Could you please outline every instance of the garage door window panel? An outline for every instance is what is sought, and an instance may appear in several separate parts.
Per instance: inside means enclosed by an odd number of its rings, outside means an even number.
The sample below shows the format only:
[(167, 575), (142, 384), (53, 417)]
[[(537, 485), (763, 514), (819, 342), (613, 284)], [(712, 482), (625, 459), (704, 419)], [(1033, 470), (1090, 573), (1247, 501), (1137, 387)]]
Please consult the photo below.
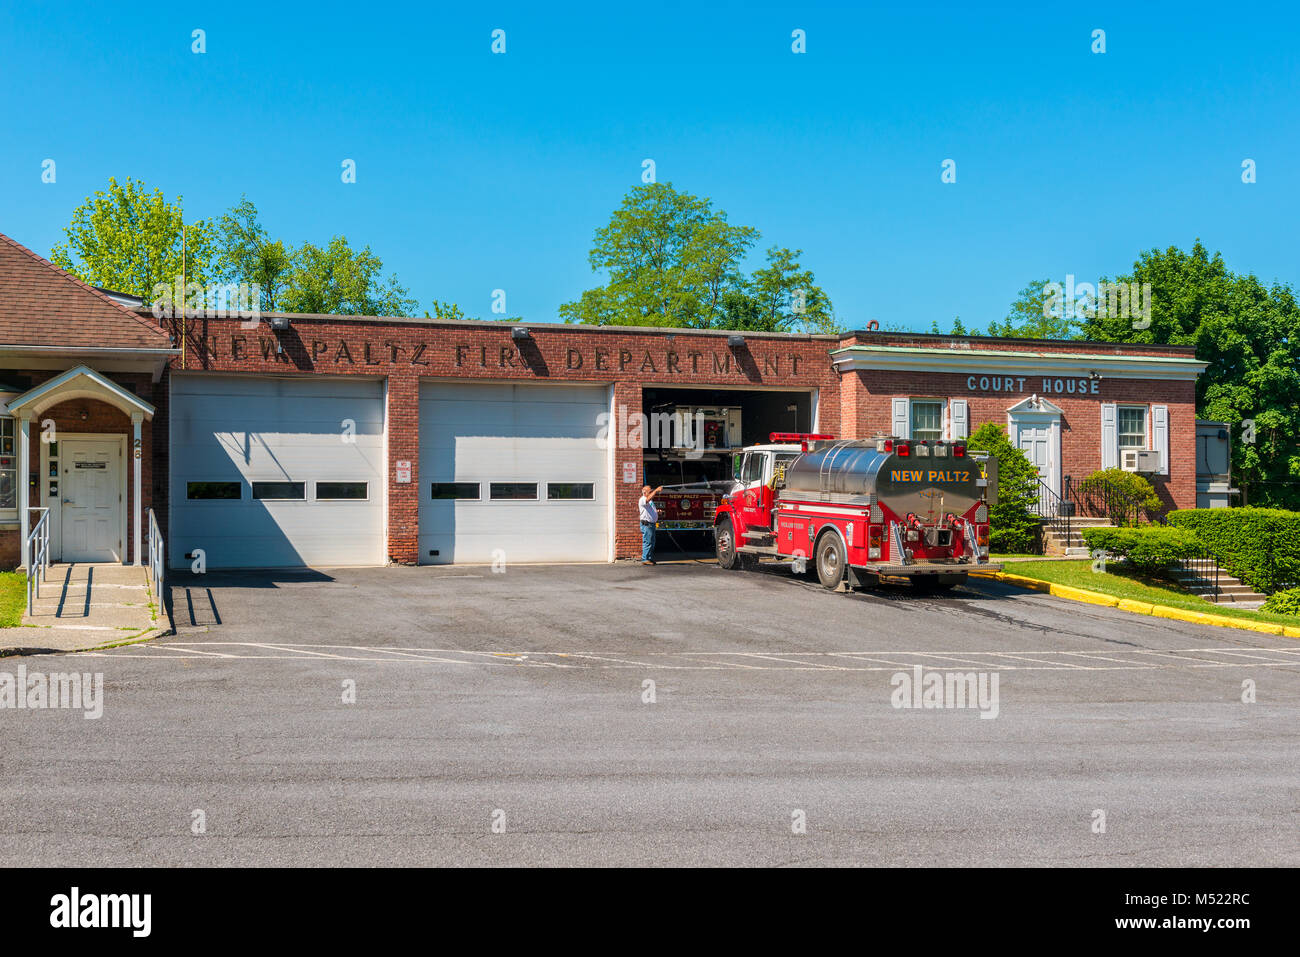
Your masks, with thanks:
[(253, 499), (267, 501), (305, 501), (306, 491), (306, 482), (274, 481), (261, 482), (255, 481), (251, 483)]
[(595, 497), (595, 484), (590, 482), (561, 482), (557, 483), (547, 483), (547, 498), (551, 501), (592, 501)]
[(192, 481), (186, 483), (186, 499), (190, 501), (236, 501), (241, 499), (243, 483), (239, 481)]
[(436, 482), (431, 484), (431, 498), (435, 501), (445, 501), (449, 500), (464, 501), (479, 501), (481, 497), (481, 484), (474, 482)]
[(517, 501), (538, 500), (538, 482), (491, 482), (489, 491), (490, 499), (494, 501), (502, 500)]
[(368, 492), (369, 486), (367, 482), (329, 481), (323, 481), (315, 483), (316, 501), (368, 501), (369, 497)]

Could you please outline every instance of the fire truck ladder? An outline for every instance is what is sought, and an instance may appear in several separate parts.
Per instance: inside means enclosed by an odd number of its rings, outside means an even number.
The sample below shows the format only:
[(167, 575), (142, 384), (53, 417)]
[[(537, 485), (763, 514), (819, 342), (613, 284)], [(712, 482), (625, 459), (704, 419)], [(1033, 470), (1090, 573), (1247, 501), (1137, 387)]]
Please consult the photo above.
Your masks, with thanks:
[(899, 564), (909, 564), (911, 563), (903, 544), (902, 532), (897, 522), (891, 521), (890, 526), (891, 549)]
[(822, 501), (829, 501), (831, 496), (830, 479), (835, 463), (841, 452), (845, 451), (849, 446), (849, 442), (840, 442), (833, 446), (823, 458), (819, 470), (819, 478)]
[(978, 564), (982, 562), (975, 531), (973, 524), (968, 521), (964, 523), (964, 535), (966, 547), (969, 553), (968, 561)]

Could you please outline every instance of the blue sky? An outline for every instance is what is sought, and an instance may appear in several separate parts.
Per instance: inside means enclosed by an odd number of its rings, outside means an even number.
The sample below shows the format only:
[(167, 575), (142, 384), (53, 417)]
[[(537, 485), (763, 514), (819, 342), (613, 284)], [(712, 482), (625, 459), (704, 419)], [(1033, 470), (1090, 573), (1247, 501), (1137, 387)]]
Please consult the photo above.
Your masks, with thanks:
[[(770, 3), (532, 4), (9, 4), (0, 14), (0, 230), (47, 256), (78, 203), (113, 176), (131, 176), (184, 198), (188, 217), (214, 217), (247, 193), (271, 233), (293, 244), (340, 234), (377, 252), (424, 307), (434, 298), (458, 302), (471, 315), (490, 315), (492, 289), (506, 289), (508, 313), (541, 322), (598, 280), (586, 263), (592, 237), (653, 158), (659, 180), (712, 199), (733, 221), (762, 230), (753, 265), (769, 243), (800, 249), (846, 325), (859, 329), (870, 319), (927, 332), (933, 320), (981, 325), (1001, 316), (1030, 279), (1116, 275), (1143, 249), (1203, 241), (1236, 269), (1290, 282), (1300, 279), (1296, 238), (1300, 199), (1300, 95), (1296, 47), (1300, 18), (1294, 5), (1100, 4), (1008, 7)], [(494, 28), (506, 30), (507, 54), (489, 52)], [(807, 53), (791, 53), (791, 30), (806, 30)], [(340, 163), (357, 162), (357, 183), (341, 183)], [(57, 162), (57, 183), (41, 183), (41, 162)], [(1245, 158), (1256, 160), (1258, 182), (1240, 182)], [(206, 30), (207, 53), (190, 52), (195, 28)], [(1106, 53), (1091, 53), (1091, 32), (1106, 30)], [(939, 179), (944, 159), (956, 161), (957, 183)]]

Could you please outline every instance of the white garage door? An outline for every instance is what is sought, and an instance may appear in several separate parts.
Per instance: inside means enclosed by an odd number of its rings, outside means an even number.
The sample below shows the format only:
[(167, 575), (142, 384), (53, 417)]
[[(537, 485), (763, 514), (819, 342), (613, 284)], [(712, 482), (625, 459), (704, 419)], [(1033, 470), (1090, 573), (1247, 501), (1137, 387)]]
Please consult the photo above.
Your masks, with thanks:
[(171, 380), (170, 497), (171, 506), (170, 563), (175, 568), (190, 567), (185, 555), (202, 548), (208, 568), (378, 565), (386, 562), (384, 509), (385, 495), (384, 402), (382, 382), (372, 380), (174, 375)]
[(421, 563), (484, 562), (606, 561), (609, 556), (608, 504), (609, 500), (608, 452), (597, 447), (598, 416), (609, 411), (608, 387), (486, 384), (428, 384), (422, 384), (420, 402), (420, 470), (419, 546)]

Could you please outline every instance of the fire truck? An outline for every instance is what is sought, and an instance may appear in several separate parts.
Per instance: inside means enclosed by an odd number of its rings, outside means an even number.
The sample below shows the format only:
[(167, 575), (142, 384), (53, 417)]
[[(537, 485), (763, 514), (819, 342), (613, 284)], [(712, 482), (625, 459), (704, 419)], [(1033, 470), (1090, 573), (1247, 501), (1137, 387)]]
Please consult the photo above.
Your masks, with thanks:
[(916, 587), (938, 591), (964, 582), (970, 569), (998, 570), (1003, 566), (989, 563), (988, 507), (996, 502), (996, 458), (969, 452), (963, 441), (917, 440), (883, 437), (872, 440), (838, 440), (826, 435), (771, 433), (769, 444), (746, 447), (738, 458), (733, 489), (715, 510), (715, 544), (720, 567), (753, 569), (764, 555), (792, 561), (795, 572), (805, 572), (810, 559), (820, 584), (831, 589), (875, 584), (881, 577), (909, 579)]
[(735, 406), (666, 403), (652, 407), (649, 425), (651, 444), (645, 455), (645, 482), (665, 487), (656, 499), (659, 515), (658, 528), (670, 532), (712, 534), (716, 508), (731, 486), (729, 463), (733, 453), (741, 447), (741, 409)]

